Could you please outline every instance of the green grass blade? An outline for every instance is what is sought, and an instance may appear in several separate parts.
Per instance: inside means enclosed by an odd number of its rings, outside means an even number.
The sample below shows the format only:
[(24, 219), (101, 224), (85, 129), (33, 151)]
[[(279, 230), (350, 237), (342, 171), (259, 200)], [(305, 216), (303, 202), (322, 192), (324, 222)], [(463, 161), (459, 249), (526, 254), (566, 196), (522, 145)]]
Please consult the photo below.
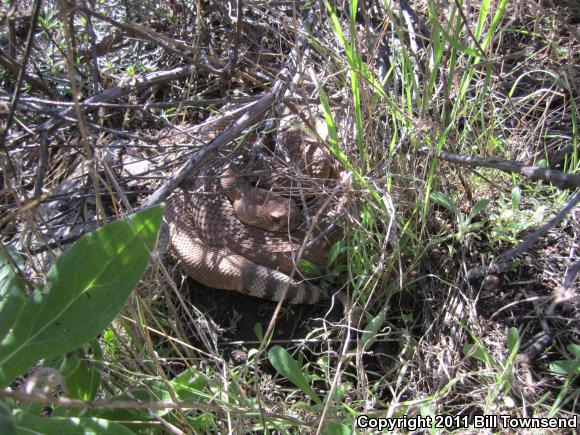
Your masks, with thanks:
[(279, 346), (273, 346), (268, 353), (268, 358), (273, 367), (283, 376), (289, 380), (306, 394), (317, 404), (322, 404), (322, 400), (310, 386), (308, 381), (302, 372), (302, 368), (296, 360), (283, 348)]

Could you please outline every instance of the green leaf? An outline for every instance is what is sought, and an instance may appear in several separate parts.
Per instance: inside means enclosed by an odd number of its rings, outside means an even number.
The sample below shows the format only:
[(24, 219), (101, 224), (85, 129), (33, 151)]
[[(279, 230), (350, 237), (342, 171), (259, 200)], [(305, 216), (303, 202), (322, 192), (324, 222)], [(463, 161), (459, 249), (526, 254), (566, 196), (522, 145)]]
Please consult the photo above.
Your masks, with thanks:
[[(149, 402), (153, 403), (158, 402), (172, 402), (172, 396), (169, 390), (170, 386), (163, 380), (155, 379), (147, 383), (147, 390), (136, 390), (135, 397), (142, 402)], [(171, 411), (170, 409), (161, 409), (148, 412), (152, 415), (155, 415), (160, 417), (165, 415)]]
[(576, 375), (580, 375), (580, 361), (576, 360), (558, 360), (550, 363), (549, 367), (551, 371), (560, 374), (571, 376)]
[(378, 314), (369, 321), (365, 327), (360, 339), (360, 347), (362, 351), (368, 348), (375, 340), (377, 333), (384, 323), (385, 316), (387, 311), (386, 305)]
[(507, 346), (510, 353), (511, 354), (513, 354), (517, 353), (520, 347), (521, 341), (521, 337), (520, 337), (518, 329), (514, 327), (511, 327), (508, 332), (507, 342)]
[(569, 344), (566, 349), (573, 355), (574, 355), (576, 359), (580, 360), (580, 345), (572, 343), (573, 344)]
[(327, 260), (327, 265), (330, 266), (334, 264), (337, 260), (340, 254), (341, 254), (346, 251), (346, 244), (345, 240), (340, 240), (333, 244), (333, 245), (330, 250)]
[(479, 11), (479, 17), (477, 27), (475, 31), (475, 36), (478, 40), (480, 36), (488, 14), (490, 6), (490, 1), (488, 0), (483, 0), (481, 3)]
[(563, 374), (570, 376), (580, 375), (580, 345), (576, 344), (571, 344), (567, 346), (567, 350), (573, 355), (574, 355), (575, 359), (571, 360), (559, 360), (555, 361), (549, 365), (550, 370), (556, 373)]
[(298, 262), (298, 266), (299, 270), (309, 276), (320, 276), (322, 275), (320, 270), (316, 264), (308, 260), (304, 259), (300, 259)]
[(371, 230), (373, 229), (375, 220), (372, 211), (368, 208), (363, 208), (360, 212), (360, 219), (361, 223), (366, 227), (364, 228)]
[(212, 400), (212, 396), (204, 392), (204, 390), (207, 386), (209, 382), (195, 367), (189, 367), (177, 376), (170, 382), (175, 392), (178, 396), (180, 400), (203, 400), (208, 402)]
[[(420, 413), (422, 417), (430, 417), (430, 421), (434, 421), (436, 417), (437, 413), (431, 407), (428, 403), (426, 403), (420, 406)], [(434, 427), (434, 425), (431, 426), (433, 427), (428, 428), (430, 434), (431, 434), (435, 435), (439, 433)]]
[(430, 195), (430, 200), (443, 207), (453, 212), (453, 213), (458, 214), (459, 212), (456, 207), (452, 200), (442, 192), (431, 192)]
[[(96, 408), (86, 410), (86, 416), (112, 421), (124, 421), (126, 427), (140, 433), (148, 433), (147, 428), (153, 428), (157, 425), (154, 423), (155, 415), (165, 414), (171, 410), (156, 410), (150, 411), (146, 409), (126, 408)], [(142, 387), (128, 390), (126, 390), (121, 394), (107, 398), (112, 402), (125, 402), (129, 401), (145, 403), (156, 403), (160, 401), (154, 391), (149, 388)]]
[(12, 265), (22, 268), (23, 263), (21, 257), (13, 250), (9, 248), (5, 251), (0, 252), (0, 341), (4, 338), (8, 332), (16, 322), (24, 306), (25, 299), (24, 294), (25, 286), (23, 281), (14, 271)]
[(29, 432), (46, 435), (76, 435), (80, 434), (89, 435), (133, 435), (134, 433), (126, 427), (121, 424), (108, 420), (90, 417), (39, 417), (20, 411), (16, 411), (16, 423), (20, 433), (25, 433)]
[(492, 367), (496, 364), (494, 358), (484, 349), (482, 345), (478, 344), (465, 344), (463, 348), (463, 352), (466, 356), (474, 358), (485, 363), (488, 367)]
[(9, 408), (7, 406), (0, 402), (0, 434), (7, 435), (16, 435), (16, 423)]
[(316, 404), (322, 404), (322, 401), (311, 387), (303, 373), (300, 365), (285, 349), (280, 346), (273, 346), (268, 353), (268, 358), (273, 367), (283, 376), (290, 380), (295, 385), (311, 398)]
[(327, 435), (349, 435), (355, 433), (350, 425), (348, 425), (334, 421), (330, 421), (324, 425), (324, 427), (322, 430), (322, 434)]
[(334, 10), (328, 0), (325, 0), (325, 5), (331, 20), (330, 19), (330, 24), (336, 36), (342, 47), (347, 49), (348, 53), (348, 44), (345, 37), (339, 20)]
[(70, 370), (67, 374), (62, 368), (58, 371), (64, 376), (69, 398), (83, 400), (91, 400), (95, 399), (100, 382), (100, 374), (95, 368), (89, 367), (81, 357), (80, 355), (75, 354), (65, 356), (64, 365), (74, 367), (74, 370)]
[(490, 201), (489, 199), (484, 199), (477, 202), (472, 209), (468, 217), (468, 223), (484, 209), (489, 205)]
[(208, 413), (200, 415), (196, 417), (187, 416), (186, 418), (188, 423), (191, 427), (194, 433), (208, 433), (217, 432), (215, 420), (215, 417)]
[(549, 164), (547, 160), (546, 159), (542, 159), (538, 161), (537, 166), (541, 168), (548, 168), (549, 166)]
[(259, 322), (254, 325), (254, 332), (259, 342), (263, 340), (263, 328), (261, 323)]
[(329, 100), (322, 86), (319, 82), (316, 76), (312, 77), (316, 84), (319, 95), (320, 100), (323, 107), (324, 117), (327, 128), (330, 141), (331, 145), (331, 150), (334, 154), (335, 152), (340, 159), (340, 150), (338, 147), (339, 142), (338, 139), (336, 126), (334, 120), (330, 106)]
[(508, 0), (501, 0), (497, 7), (496, 12), (489, 27), (488, 31), (483, 41), (482, 47), (484, 51), (488, 46), (494, 34), (497, 27), (501, 21), (508, 2)]
[(512, 211), (517, 211), (519, 207), (521, 200), (521, 191), (518, 187), (514, 187), (511, 192)]
[(104, 227), (84, 236), (62, 255), (47, 275), (47, 293), (37, 292), (34, 298), (28, 300), (20, 317), (12, 330), (0, 344), (0, 387), (4, 387), (15, 377), (24, 372), (38, 360), (52, 357), (79, 347), (96, 336), (111, 322), (124, 306), (127, 298), (142, 276), (148, 264), (150, 251), (154, 248), (164, 208), (158, 206), (147, 209)]

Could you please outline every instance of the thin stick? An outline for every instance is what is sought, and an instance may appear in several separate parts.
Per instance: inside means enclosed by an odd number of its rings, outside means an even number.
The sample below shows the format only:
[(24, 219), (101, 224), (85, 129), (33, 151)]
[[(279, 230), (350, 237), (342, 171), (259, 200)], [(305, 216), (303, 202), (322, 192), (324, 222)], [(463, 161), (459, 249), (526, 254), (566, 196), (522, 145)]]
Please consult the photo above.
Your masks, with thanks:
[[(189, 65), (169, 70), (147, 74), (134, 83), (121, 86), (106, 90), (79, 103), (79, 105), (104, 102), (109, 101), (134, 92), (138, 94), (149, 88), (189, 76), (196, 66)], [(45, 122), (32, 130), (34, 134), (38, 134), (43, 130), (51, 131), (56, 128), (63, 125), (67, 125), (75, 121), (69, 120), (63, 120), (63, 118), (75, 115), (75, 108), (71, 107), (58, 113), (59, 119), (53, 119)], [(12, 139), (10, 145), (14, 145), (31, 136), (30, 132)]]
[(8, 168), (15, 176), (15, 169), (7, 149), (6, 146), (6, 141), (9, 129), (13, 120), (16, 107), (21, 91), (21, 85), (25, 75), (26, 65), (27, 64), (34, 38), (35, 30), (40, 10), (41, 0), (35, 0), (30, 27), (28, 35), (27, 42), (18, 74), (12, 99), (4, 128), (0, 132), (0, 146), (3, 150), (7, 160)]
[(247, 128), (256, 122), (283, 94), (286, 90), (288, 84), (281, 80), (272, 87), (271, 91), (255, 103), (251, 105), (250, 109), (233, 124), (202, 149), (189, 158), (187, 162), (169, 179), (149, 197), (143, 208), (150, 207), (159, 203), (166, 199), (185, 179), (192, 177), (199, 168), (213, 157), (219, 150), (239, 136)]
[(507, 269), (511, 260), (517, 255), (529, 250), (537, 240), (548, 232), (552, 228), (558, 224), (576, 205), (580, 200), (580, 190), (566, 205), (563, 209), (554, 216), (551, 220), (535, 231), (527, 236), (520, 244), (511, 250), (501, 255), (488, 267), (481, 267), (470, 269), (467, 275), (469, 280), (478, 277), (487, 275), (489, 273), (496, 273)]
[(484, 167), (496, 169), (508, 173), (516, 173), (524, 177), (534, 180), (540, 180), (549, 182), (554, 184), (561, 189), (575, 189), (580, 187), (580, 174), (570, 174), (558, 170), (542, 168), (534, 166), (527, 166), (523, 163), (518, 161), (495, 159), (461, 155), (445, 151), (438, 151), (425, 147), (418, 150), (419, 153), (435, 157), (440, 159), (473, 167)]

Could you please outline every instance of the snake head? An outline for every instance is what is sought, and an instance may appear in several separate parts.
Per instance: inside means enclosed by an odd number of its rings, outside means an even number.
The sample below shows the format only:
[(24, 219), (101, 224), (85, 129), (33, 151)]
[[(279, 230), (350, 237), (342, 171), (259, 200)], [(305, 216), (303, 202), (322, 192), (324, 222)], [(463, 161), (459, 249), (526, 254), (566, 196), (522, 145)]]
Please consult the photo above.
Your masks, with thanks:
[(291, 199), (280, 197), (271, 201), (267, 208), (267, 217), (271, 222), (269, 231), (282, 232), (294, 231), (304, 222), (304, 218), (299, 208), (295, 205)]
[(294, 203), (291, 199), (273, 193), (267, 190), (258, 188), (241, 189), (239, 196), (233, 202), (234, 211), (239, 220), (247, 224), (266, 231), (277, 232), (281, 232), (294, 231), (303, 223), (304, 219), (300, 209)]

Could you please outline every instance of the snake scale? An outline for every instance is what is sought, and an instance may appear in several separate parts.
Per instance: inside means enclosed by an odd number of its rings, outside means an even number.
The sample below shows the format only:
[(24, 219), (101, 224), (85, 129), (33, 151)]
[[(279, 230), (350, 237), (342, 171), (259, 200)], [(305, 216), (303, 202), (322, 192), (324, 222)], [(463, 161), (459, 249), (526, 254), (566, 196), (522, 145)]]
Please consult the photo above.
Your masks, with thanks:
[[(299, 277), (293, 257), (297, 254), (306, 238), (306, 231), (301, 228), (293, 230), (294, 222), (296, 215), (276, 214), (276, 207), (283, 203), (290, 203), (289, 199), (262, 189), (253, 188), (247, 184), (235, 190), (236, 195), (228, 195), (228, 185), (239, 184), (227, 169), (227, 159), (216, 158), (199, 172), (196, 179), (183, 188), (183, 193), (173, 196), (167, 203), (164, 219), (169, 228), (170, 249), (179, 260), (186, 274), (195, 280), (209, 287), (236, 291), (264, 299), (278, 301), (282, 299), (292, 304), (312, 304), (329, 297), (327, 293), (303, 279), (294, 279), (290, 276)], [(292, 128), (278, 134), (278, 140), (295, 155), (294, 159), (313, 158), (313, 144), (302, 131)], [(237, 199), (246, 213), (255, 208), (261, 209), (258, 213), (270, 212), (278, 225), (270, 229), (258, 228), (240, 220), (234, 208)], [(321, 268), (325, 265), (329, 247), (328, 242), (323, 239), (302, 252), (302, 257)], [(199, 131), (198, 136), (207, 144), (232, 122), (227, 116), (208, 127)], [(292, 183), (292, 178), (282, 176), (283, 170), (269, 168), (273, 183), (284, 184), (282, 180)], [(310, 163), (301, 166), (308, 173)]]

